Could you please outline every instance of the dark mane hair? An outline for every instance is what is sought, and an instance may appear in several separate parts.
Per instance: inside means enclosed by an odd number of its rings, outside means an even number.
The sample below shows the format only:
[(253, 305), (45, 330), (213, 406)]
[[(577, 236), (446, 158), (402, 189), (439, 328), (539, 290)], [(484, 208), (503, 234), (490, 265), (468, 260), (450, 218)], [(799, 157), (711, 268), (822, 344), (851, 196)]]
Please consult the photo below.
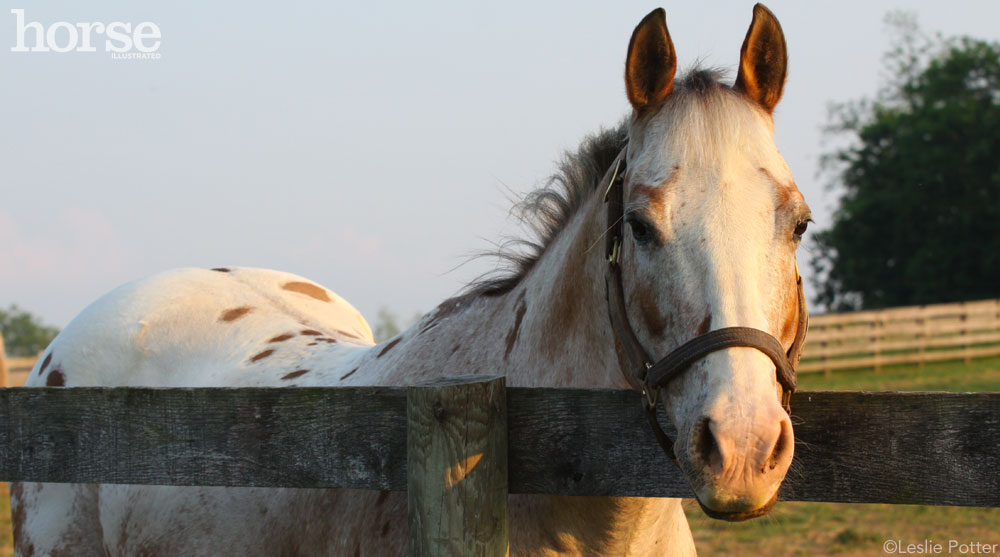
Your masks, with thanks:
[[(487, 275), (469, 285), (468, 294), (493, 296), (511, 291), (535, 265), (558, 234), (599, 185), (601, 179), (627, 142), (629, 121), (627, 117), (612, 128), (599, 130), (596, 134), (586, 136), (575, 152), (567, 151), (562, 156), (556, 173), (547, 180), (546, 185), (529, 193), (512, 210), (534, 233), (534, 239), (512, 239), (502, 244), (496, 252), (486, 253), (499, 258), (503, 263), (498, 271)], [(695, 68), (682, 79), (677, 81), (669, 102), (681, 102), (685, 99), (709, 97), (719, 91), (733, 92), (731, 88), (719, 81), (724, 74), (719, 70)]]

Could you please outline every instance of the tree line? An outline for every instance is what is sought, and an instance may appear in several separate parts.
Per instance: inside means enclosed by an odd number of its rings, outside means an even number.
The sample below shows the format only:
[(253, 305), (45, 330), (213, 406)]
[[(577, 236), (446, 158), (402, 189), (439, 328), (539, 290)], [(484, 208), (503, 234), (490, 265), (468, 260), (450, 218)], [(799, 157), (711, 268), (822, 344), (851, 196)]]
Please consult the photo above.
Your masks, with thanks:
[(874, 98), (834, 105), (826, 133), (848, 140), (846, 145), (825, 155), (823, 167), (833, 176), (831, 187), (841, 194), (831, 225), (813, 236), (810, 251), (818, 304), (837, 311), (971, 300), (1000, 296), (1000, 44), (967, 37), (929, 37), (919, 29), (913, 16), (896, 13), (887, 19), (896, 39), (884, 58), (886, 83)]

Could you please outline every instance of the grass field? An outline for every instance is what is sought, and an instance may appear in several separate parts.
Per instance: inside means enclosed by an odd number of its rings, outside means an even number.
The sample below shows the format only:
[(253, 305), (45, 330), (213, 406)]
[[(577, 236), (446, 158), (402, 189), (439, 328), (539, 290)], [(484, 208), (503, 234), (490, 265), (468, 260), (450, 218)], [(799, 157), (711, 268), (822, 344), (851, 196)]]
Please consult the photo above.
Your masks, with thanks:
[[(707, 518), (692, 499), (685, 506), (700, 555), (836, 555), (841, 556), (884, 555), (883, 544), (886, 540), (899, 540), (906, 544), (931, 540), (944, 545), (943, 554), (948, 554), (948, 541), (1000, 544), (1000, 509), (919, 506), (780, 502), (767, 517), (743, 523), (727, 523)], [(799, 379), (800, 390), (933, 391), (1000, 391), (1000, 358), (973, 360), (970, 364), (947, 362), (929, 364), (920, 369), (915, 366), (902, 366), (883, 369), (879, 374), (869, 370), (835, 372), (828, 378), (820, 374), (801, 375)], [(0, 555), (12, 555), (12, 539), (7, 484), (0, 484)]]

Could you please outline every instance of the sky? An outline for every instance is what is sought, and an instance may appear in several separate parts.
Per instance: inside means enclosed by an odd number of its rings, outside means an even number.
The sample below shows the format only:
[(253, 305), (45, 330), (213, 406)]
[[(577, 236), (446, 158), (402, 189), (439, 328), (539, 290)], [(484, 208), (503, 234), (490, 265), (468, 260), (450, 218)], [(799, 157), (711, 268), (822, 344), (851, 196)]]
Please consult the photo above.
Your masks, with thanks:
[[(60, 328), (98, 296), (123, 283), (173, 267), (255, 266), (295, 272), (338, 292), (373, 322), (379, 308), (386, 307), (404, 318), (431, 309), (496, 263), (471, 257), (522, 231), (509, 213), (511, 199), (544, 183), (562, 152), (574, 148), (585, 135), (618, 122), (629, 110), (621, 74), (631, 29), (658, 4), (645, 2), (504, 2), (485, 7), (466, 2), (408, 3), (235, 3), (0, 0), (0, 309), (14, 303)], [(789, 54), (789, 73), (784, 96), (775, 113), (776, 140), (814, 213), (813, 231), (828, 226), (837, 197), (818, 173), (820, 155), (832, 148), (821, 132), (829, 104), (874, 95), (880, 84), (881, 58), (889, 43), (882, 17), (891, 10), (913, 10), (925, 31), (1000, 40), (1000, 2), (867, 1), (767, 2), (784, 27)], [(732, 80), (753, 2), (666, 2), (667, 21), (682, 71), (697, 63), (725, 68)], [(16, 8), (48, 30), (60, 23), (153, 22), (160, 32), (157, 60), (117, 59), (103, 49), (103, 37), (94, 38), (97, 52), (11, 52), (17, 41)], [(800, 268), (808, 275), (808, 240), (799, 251)], [(68, 30), (57, 27), (57, 44), (68, 44)]]

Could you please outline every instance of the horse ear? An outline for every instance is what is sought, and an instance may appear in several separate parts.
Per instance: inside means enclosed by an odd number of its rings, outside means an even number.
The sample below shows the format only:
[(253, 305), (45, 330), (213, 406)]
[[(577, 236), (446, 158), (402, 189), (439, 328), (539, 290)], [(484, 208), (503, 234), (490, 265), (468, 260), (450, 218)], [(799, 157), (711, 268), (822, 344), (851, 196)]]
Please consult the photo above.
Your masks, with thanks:
[(671, 92), (676, 68), (676, 54), (666, 26), (664, 9), (658, 8), (643, 18), (632, 34), (628, 49), (625, 74), (626, 91), (629, 101), (638, 114), (660, 102)]
[(771, 114), (782, 95), (787, 69), (787, 55), (784, 34), (778, 21), (769, 9), (759, 3), (754, 6), (753, 19), (742, 46), (738, 74), (733, 88), (744, 93)]

